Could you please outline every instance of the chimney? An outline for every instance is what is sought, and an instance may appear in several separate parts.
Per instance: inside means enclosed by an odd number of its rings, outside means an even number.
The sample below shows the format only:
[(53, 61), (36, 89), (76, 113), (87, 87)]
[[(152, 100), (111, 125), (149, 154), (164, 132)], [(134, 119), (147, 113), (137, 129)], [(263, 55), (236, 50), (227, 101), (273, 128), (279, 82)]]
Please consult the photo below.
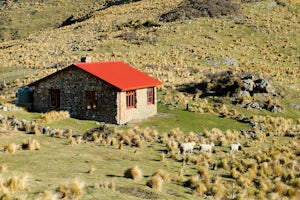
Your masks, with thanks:
[(91, 57), (81, 57), (81, 62), (85, 62), (88, 63), (92, 62), (92, 61)]

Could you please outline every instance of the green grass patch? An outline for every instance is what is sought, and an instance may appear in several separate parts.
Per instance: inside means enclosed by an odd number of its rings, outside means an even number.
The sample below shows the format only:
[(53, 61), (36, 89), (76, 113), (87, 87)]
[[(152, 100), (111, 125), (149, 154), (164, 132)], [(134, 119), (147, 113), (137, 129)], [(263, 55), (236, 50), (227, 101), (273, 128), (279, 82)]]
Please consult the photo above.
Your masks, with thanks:
[(31, 112), (27, 112), (27, 111), (22, 109), (13, 111), (12, 110), (8, 111), (5, 111), (1, 109), (0, 112), (0, 113), (2, 116), (11, 117), (15, 117), (19, 120), (20, 120), (24, 119), (28, 121), (32, 121), (35, 120), (40, 119), (41, 115), (41, 113)]
[(82, 134), (86, 132), (86, 131), (94, 128), (99, 127), (99, 126), (96, 121), (86, 120), (80, 120), (72, 118), (68, 118), (64, 119), (58, 120), (48, 123), (47, 125), (53, 128), (66, 129), (72, 129), (75, 133), (80, 134), (78, 133)]
[(164, 105), (158, 105), (158, 115), (147, 120), (140, 122), (131, 123), (132, 126), (136, 125), (142, 128), (151, 127), (156, 128), (160, 132), (167, 132), (171, 130), (179, 127), (183, 131), (186, 133), (193, 131), (194, 132), (202, 132), (205, 130), (209, 130), (213, 128), (217, 128), (223, 131), (228, 129), (235, 130), (248, 129), (249, 125), (242, 123), (236, 121), (231, 119), (221, 118), (215, 115), (206, 113), (204, 114), (189, 112), (183, 109), (168, 109), (168, 107)]

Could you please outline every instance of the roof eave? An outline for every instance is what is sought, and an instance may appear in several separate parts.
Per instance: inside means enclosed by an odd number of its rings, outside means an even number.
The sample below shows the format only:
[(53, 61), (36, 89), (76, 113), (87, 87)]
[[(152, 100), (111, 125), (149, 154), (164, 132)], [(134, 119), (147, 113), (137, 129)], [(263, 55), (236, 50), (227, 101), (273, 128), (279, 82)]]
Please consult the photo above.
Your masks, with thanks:
[(136, 87), (121, 88), (118, 88), (122, 91), (125, 91), (134, 90), (147, 88), (161, 86), (162, 84), (162, 82), (158, 83), (160, 84), (154, 84), (144, 85)]

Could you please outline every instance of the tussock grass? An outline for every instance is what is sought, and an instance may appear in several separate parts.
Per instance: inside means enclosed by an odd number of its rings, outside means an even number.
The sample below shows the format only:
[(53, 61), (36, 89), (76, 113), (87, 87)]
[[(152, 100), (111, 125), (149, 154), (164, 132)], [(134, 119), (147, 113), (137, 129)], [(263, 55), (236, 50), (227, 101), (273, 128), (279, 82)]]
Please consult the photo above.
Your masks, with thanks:
[(75, 179), (68, 182), (66, 182), (60, 183), (59, 188), (58, 186), (57, 191), (60, 195), (60, 198), (67, 199), (76, 199), (80, 198), (83, 194), (83, 191), (85, 183), (84, 182), (79, 180), (80, 179)]
[(40, 150), (41, 146), (40, 148), (40, 143), (35, 139), (30, 138), (26, 141), (23, 141), (22, 145), (22, 149), (25, 150), (31, 150), (29, 151), (36, 150)]
[(154, 190), (159, 192), (162, 191), (163, 187), (163, 180), (161, 176), (159, 175), (155, 175), (153, 176), (152, 176), (147, 180), (146, 185), (149, 187), (154, 189)]
[(136, 165), (132, 167), (127, 169), (128, 170), (125, 170), (124, 175), (127, 179), (128, 178), (135, 180), (141, 180), (142, 178), (142, 172), (138, 166)]
[(154, 176), (160, 176), (164, 182), (170, 182), (170, 175), (167, 171), (163, 170), (159, 170), (155, 172), (151, 175)]
[(49, 123), (57, 120), (69, 118), (70, 116), (69, 112), (67, 111), (49, 111), (51, 112), (44, 113), (41, 115), (41, 119), (47, 123)]
[(96, 171), (96, 168), (94, 166), (90, 166), (90, 167), (87, 173), (92, 174)]
[(116, 184), (114, 180), (110, 180), (112, 181), (108, 181), (102, 184), (100, 184), (100, 188), (107, 189), (109, 189), (113, 191), (116, 191)]
[(6, 186), (9, 190), (9, 191), (13, 192), (18, 191), (23, 191), (27, 188), (27, 184), (29, 176), (25, 175), (15, 175), (10, 178), (8, 179), (7, 180), (5, 184)]
[(2, 173), (6, 172), (8, 168), (7, 164), (1, 164), (0, 167), (0, 173)]
[(42, 192), (44, 193), (40, 195), (37, 200), (58, 200), (59, 198), (59, 194), (56, 193), (51, 191), (44, 191), (46, 192)]

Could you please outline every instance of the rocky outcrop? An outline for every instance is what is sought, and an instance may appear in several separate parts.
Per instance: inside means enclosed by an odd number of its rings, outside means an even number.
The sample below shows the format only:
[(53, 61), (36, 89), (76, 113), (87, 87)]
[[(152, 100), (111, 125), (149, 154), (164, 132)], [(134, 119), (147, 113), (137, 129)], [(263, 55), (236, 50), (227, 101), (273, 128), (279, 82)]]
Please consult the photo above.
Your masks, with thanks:
[(241, 73), (230, 71), (225, 71), (221, 72), (215, 73), (210, 73), (206, 74), (207, 79), (199, 84), (188, 84), (179, 89), (184, 92), (194, 93), (201, 92), (200, 97), (207, 97), (212, 96), (223, 97), (227, 96), (232, 97), (233, 103), (239, 104), (244, 107), (250, 109), (255, 109), (259, 110), (264, 109), (268, 110), (272, 112), (282, 112), (283, 108), (280, 104), (280, 100), (282, 92), (277, 88), (274, 87), (268, 79), (251, 73)]

